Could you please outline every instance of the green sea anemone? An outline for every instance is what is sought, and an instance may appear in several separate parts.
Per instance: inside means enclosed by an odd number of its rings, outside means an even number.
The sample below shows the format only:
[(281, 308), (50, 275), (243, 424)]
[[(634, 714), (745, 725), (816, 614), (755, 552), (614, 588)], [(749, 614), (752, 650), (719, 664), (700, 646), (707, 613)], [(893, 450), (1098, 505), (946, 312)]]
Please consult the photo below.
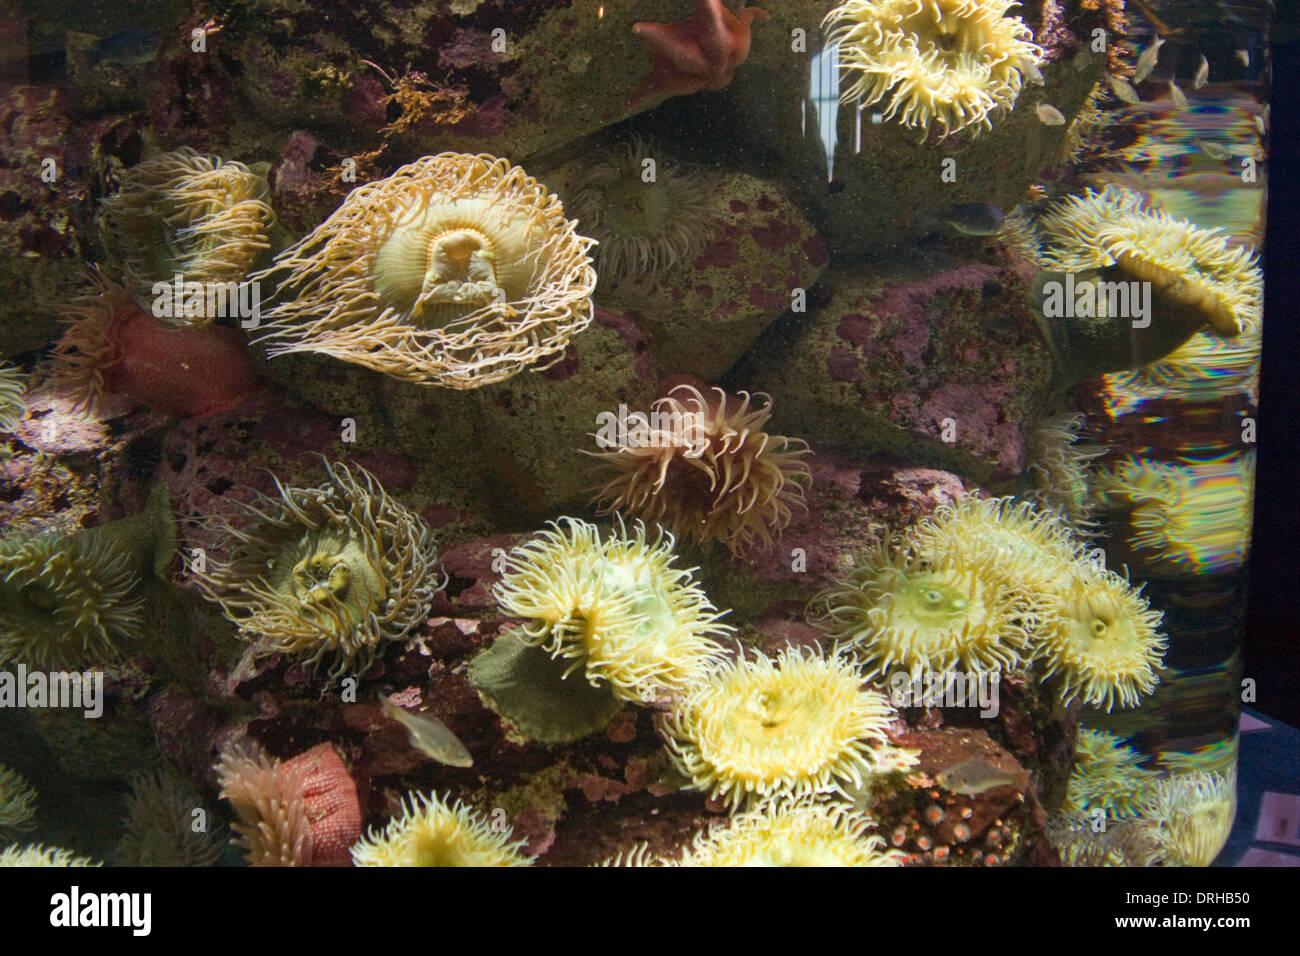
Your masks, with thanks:
[(703, 247), (707, 239), (706, 187), (697, 173), (666, 158), (655, 156), (649, 141), (638, 137), (600, 151), (572, 191), (568, 207), (584, 231), (599, 242), (595, 258), (599, 278), (615, 282), (635, 281), (650, 273), (662, 273), (691, 261)]
[[(259, 254), (270, 246), (267, 234), (276, 218), (266, 201), (270, 193), (264, 174), (255, 173), (242, 163), (225, 161), (184, 148), (147, 159), (125, 173), (119, 192), (103, 201), (106, 246), (120, 259), (131, 290), (145, 307), (154, 300), (153, 287), (157, 281), (172, 282), (178, 273), (190, 282), (231, 283), (244, 280)], [(180, 315), (165, 321), (181, 327), (206, 324), (213, 316)]]
[(245, 639), (259, 643), (267, 652), (281, 652), (304, 658), (312, 666), (331, 658), (331, 676), (364, 671), (373, 661), (381, 642), (403, 640), (423, 619), (440, 584), (434, 571), (437, 555), (430, 530), (421, 517), (387, 495), (375, 477), (360, 467), (325, 463), (328, 482), (315, 488), (286, 487), (276, 479), (277, 497), (258, 496), (252, 504), (236, 503), (240, 515), (254, 520), (237, 529), (226, 516), (216, 522), (232, 544), (228, 559), (198, 576), (207, 597), (218, 602)]
[(840, 102), (858, 101), (860, 109), (888, 100), (885, 119), (898, 118), (902, 125), (927, 131), (933, 123), (946, 135), (971, 127), (991, 129), (993, 117), (1014, 108), (1026, 74), (1036, 75), (1044, 53), (1032, 41), (1032, 33), (1019, 18), (1006, 15), (1014, 0), (845, 0), (827, 14), (822, 25), (827, 45), (838, 44), (840, 65), (850, 79), (844, 86)]
[(382, 832), (371, 832), (351, 849), (355, 866), (412, 867), (509, 867), (530, 865), (532, 860), (521, 853), (526, 841), (510, 842), (510, 829), (498, 830), (491, 822), (460, 801), (452, 806), (436, 795), (412, 794), (403, 802), (403, 815), (392, 820)]
[(37, 793), (22, 776), (10, 768), (0, 765), (0, 837), (11, 838), (18, 833), (30, 830), (34, 827)]
[(18, 662), (46, 669), (73, 669), (118, 658), (124, 645), (143, 637), (145, 602), (137, 587), (145, 576), (162, 576), (175, 551), (175, 528), (166, 485), (158, 485), (140, 514), (70, 535), (47, 533), (20, 536), (0, 542), (0, 660)]
[(754, 810), (733, 817), (726, 824), (696, 838), (679, 865), (691, 867), (765, 866), (774, 867), (887, 867), (904, 865), (907, 858), (901, 851), (885, 849), (884, 839), (867, 832), (876, 825), (870, 817), (840, 805), (788, 800), (772, 801)]
[(0, 432), (13, 432), (24, 415), (25, 409), (25, 382), (20, 368), (4, 363), (0, 363)]
[(559, 200), (520, 168), (493, 156), (444, 153), (404, 166), (388, 178), (357, 187), (331, 216), (304, 239), (281, 254), (266, 275), (282, 278), (280, 299), (264, 316), (269, 355), (315, 351), (407, 381), (467, 390), (506, 379), (528, 367), (545, 368), (562, 359), (570, 338), (589, 325), (596, 274), (587, 255), (593, 241), (577, 235)]
[(1033, 609), (1027, 588), (1012, 575), (1003, 572), (997, 554), (988, 548), (972, 548), (961, 552), (909, 553), (907, 547), (882, 543), (867, 555), (843, 583), (818, 595), (814, 602), (824, 627), (839, 646), (849, 648), (863, 663), (866, 677), (885, 675), (898, 667), (916, 676), (927, 670), (939, 672), (961, 667), (970, 670), (1014, 670), (1028, 642)]
[(524, 641), (543, 647), (554, 656), (572, 661), (569, 673), (581, 666), (593, 687), (607, 680), (617, 698), (635, 701), (652, 701), (657, 693), (683, 690), (723, 653), (717, 641), (731, 632), (686, 570), (674, 568), (673, 536), (667, 532), (648, 542), (644, 525), (636, 523), (633, 536), (612, 532), (602, 538), (596, 525), (565, 517), (512, 552), (494, 595), (508, 613), (530, 619), (518, 632)]
[(799, 797), (841, 792), (843, 783), (860, 787), (877, 762), (876, 748), (886, 748), (885, 731), (895, 714), (884, 694), (865, 688), (854, 666), (845, 660), (785, 650), (774, 660), (759, 653), (755, 658), (717, 664), (688, 689), (665, 722), (664, 729), (670, 753), (679, 770), (699, 789), (735, 808), (751, 800), (784, 795)]
[(21, 847), (15, 844), (10, 846), (0, 853), (0, 867), (98, 867), (103, 865), (86, 857), (77, 857), (69, 850), (36, 844)]
[(193, 788), (173, 773), (154, 771), (139, 775), (132, 782), (127, 802), (127, 814), (122, 823), (123, 833), (117, 848), (115, 863), (126, 866), (201, 867), (216, 865), (220, 850), (205, 829), (196, 832), (194, 811), (201, 809), (206, 814), (203, 802)]

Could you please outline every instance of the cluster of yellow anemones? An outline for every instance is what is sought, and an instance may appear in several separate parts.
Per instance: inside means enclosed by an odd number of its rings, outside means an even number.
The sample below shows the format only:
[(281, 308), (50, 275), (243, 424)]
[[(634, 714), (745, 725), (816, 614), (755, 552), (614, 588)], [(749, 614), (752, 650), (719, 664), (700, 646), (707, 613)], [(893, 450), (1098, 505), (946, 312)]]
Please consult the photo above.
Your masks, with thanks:
[[(260, 252), (269, 248), (268, 233), (276, 218), (266, 201), (270, 191), (265, 178), (239, 162), (229, 162), (184, 148), (145, 160), (126, 171), (119, 193), (104, 199), (106, 242), (111, 252), (120, 259), (131, 291), (144, 303), (152, 302), (154, 282), (172, 282), (177, 273), (192, 282), (228, 283), (243, 280)], [(180, 327), (206, 324), (214, 317), (180, 314), (166, 321)]]
[(256, 503), (236, 506), (254, 522), (238, 529), (222, 519), (219, 526), (234, 544), (228, 561), (196, 573), (208, 598), (215, 600), (247, 639), (259, 641), (267, 650), (304, 656), (310, 664), (333, 658), (332, 674), (367, 669), (383, 641), (401, 640), (421, 621), (441, 583), (434, 571), (437, 556), (430, 529), (420, 516), (389, 497), (375, 477), (360, 467), (326, 463), (328, 483), (315, 488), (288, 488), (276, 481), (279, 497), (258, 496)]
[(402, 867), (509, 867), (530, 865), (532, 860), (521, 852), (526, 841), (511, 842), (511, 830), (495, 828), (494, 823), (458, 800), (453, 806), (434, 794), (411, 794), (403, 803), (403, 815), (392, 820), (382, 832), (372, 831), (351, 849), (355, 866)]
[[(1147, 209), (1141, 195), (1110, 184), (1063, 201), (1039, 221), (1045, 244), (1043, 263), (1049, 268), (1065, 271), (1082, 271), (1119, 264), (1138, 278), (1149, 282), (1169, 300), (1197, 308), (1217, 335), (1231, 337), (1258, 332), (1262, 313), (1263, 275), (1255, 256), (1246, 249), (1232, 247), (1222, 230), (1204, 228), (1161, 210)], [(1147, 375), (1156, 381), (1166, 376), (1161, 361), (1146, 367)]]
[(610, 451), (595, 453), (615, 473), (597, 493), (597, 499), (606, 502), (600, 513), (616, 512), (655, 522), (685, 540), (721, 541), (736, 555), (757, 547), (770, 548), (797, 508), (803, 508), (804, 487), (811, 482), (808, 466), (800, 459), (809, 452), (803, 440), (767, 434), (763, 429), (771, 415), (770, 400), (761, 407), (751, 407), (748, 392), (733, 397), (716, 387), (708, 397), (692, 386), (681, 386), (655, 403), (643, 441), (629, 442)]
[(903, 125), (928, 130), (933, 123), (946, 135), (969, 127), (991, 129), (993, 117), (1014, 108), (1026, 74), (1036, 76), (1044, 53), (1032, 40), (1032, 32), (1019, 18), (1007, 15), (1015, 0), (846, 0), (828, 13), (822, 25), (828, 44), (838, 45), (840, 65), (852, 78), (842, 92), (842, 102), (859, 101), (861, 109), (888, 99), (885, 119), (898, 118)]
[(842, 791), (840, 786), (850, 783), (857, 788), (878, 763), (875, 748), (887, 751), (885, 732), (895, 714), (884, 694), (862, 687), (862, 679), (849, 661), (786, 649), (774, 660), (762, 655), (717, 665), (689, 689), (663, 724), (672, 760), (697, 788), (735, 808), (752, 799), (780, 795), (807, 796)]
[(280, 255), (266, 277), (279, 276), (284, 296), (264, 315), (269, 355), (315, 351), (407, 381), (468, 390), (508, 378), (530, 366), (544, 368), (561, 359), (570, 338), (590, 323), (596, 275), (587, 254), (593, 242), (576, 234), (558, 199), (522, 169), (494, 156), (442, 153), (405, 165), (388, 178), (353, 189), (340, 208), (306, 237)]
[(654, 542), (647, 540), (645, 527), (637, 522), (632, 537), (612, 531), (603, 537), (595, 525), (566, 517), (512, 552), (501, 581), (495, 589), (496, 598), (508, 613), (530, 619), (518, 632), (524, 641), (543, 647), (554, 656), (574, 661), (569, 671), (585, 666), (586, 677), (594, 687), (607, 680), (613, 693), (624, 700), (646, 701), (663, 691), (682, 691), (723, 653), (717, 640), (731, 632), (687, 571), (674, 567), (673, 536), (665, 532)]
[[(691, 169), (654, 155), (650, 142), (638, 136), (599, 152), (568, 197), (568, 209), (585, 233), (597, 240), (596, 261), (600, 278), (609, 282), (634, 281), (646, 275), (661, 273), (691, 260), (703, 248), (707, 235), (705, 185)], [(653, 175), (647, 176), (647, 159), (653, 163)]]
[(772, 867), (888, 867), (905, 865), (906, 853), (885, 848), (884, 840), (868, 832), (876, 824), (869, 816), (840, 805), (783, 799), (769, 802), (751, 811), (734, 816), (723, 826), (698, 836), (678, 865), (693, 867), (765, 866)]

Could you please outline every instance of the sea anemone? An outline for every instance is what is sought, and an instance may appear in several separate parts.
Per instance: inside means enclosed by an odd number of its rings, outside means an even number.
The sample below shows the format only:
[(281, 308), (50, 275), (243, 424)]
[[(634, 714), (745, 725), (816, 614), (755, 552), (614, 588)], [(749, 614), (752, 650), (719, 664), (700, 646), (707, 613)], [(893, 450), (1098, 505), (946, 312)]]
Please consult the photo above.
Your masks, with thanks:
[(20, 832), (28, 831), (34, 827), (37, 793), (22, 776), (10, 768), (0, 765), (0, 836), (11, 837)]
[[(1149, 281), (1165, 301), (1197, 310), (1217, 335), (1231, 337), (1258, 330), (1262, 312), (1263, 278), (1255, 256), (1243, 248), (1232, 248), (1221, 229), (1206, 229), (1161, 210), (1146, 210), (1142, 196), (1111, 184), (1062, 201), (1039, 221), (1047, 242), (1042, 261), (1048, 268), (1063, 271), (1084, 271), (1118, 264), (1140, 281)], [(1159, 361), (1148, 366), (1148, 374), (1157, 379), (1163, 374)]]
[(635, 136), (626, 142), (601, 150), (572, 191), (568, 207), (584, 231), (600, 242), (595, 255), (599, 278), (612, 282), (635, 281), (650, 273), (662, 273), (691, 260), (704, 247), (708, 228), (705, 197), (708, 189), (695, 172), (666, 158), (653, 156), (649, 141)]
[(1178, 465), (1130, 458), (1121, 460), (1099, 475), (1098, 495), (1108, 507), (1129, 512), (1130, 544), (1154, 572), (1176, 576), (1226, 573), (1242, 566), (1248, 554), (1253, 514), (1255, 455), (1249, 452), (1224, 461), (1210, 461)]
[(862, 679), (849, 661), (786, 649), (774, 661), (759, 653), (756, 657), (718, 664), (689, 688), (663, 725), (669, 751), (679, 770), (699, 789), (735, 808), (752, 799), (784, 795), (799, 797), (839, 792), (844, 782), (859, 787), (874, 766), (873, 745), (885, 745), (885, 731), (895, 714), (884, 694), (862, 687)]
[(1014, 108), (1026, 73), (1034, 71), (1043, 60), (1043, 51), (1032, 42), (1032, 33), (1019, 18), (1006, 15), (1014, 0), (846, 0), (828, 13), (822, 24), (828, 45), (838, 44), (841, 67), (853, 77), (841, 95), (841, 102), (859, 101), (859, 110), (889, 98), (885, 119), (899, 118), (903, 126), (927, 130), (934, 122), (946, 135), (970, 127), (992, 129), (992, 117)]
[(570, 338), (590, 323), (596, 274), (587, 255), (593, 241), (577, 235), (559, 200), (517, 166), (490, 156), (444, 153), (402, 167), (386, 179), (356, 188), (333, 214), (305, 238), (281, 254), (266, 275), (283, 274), (283, 298), (265, 315), (269, 355), (314, 351), (373, 369), (402, 380), (467, 390), (503, 380), (536, 363), (539, 370), (561, 360)]
[(1138, 812), (1151, 829), (1162, 851), (1165, 865), (1200, 867), (1209, 866), (1221, 850), (1230, 833), (1236, 812), (1236, 767), (1225, 773), (1200, 772), (1175, 775), (1159, 782), (1149, 794)]
[(236, 503), (241, 515), (255, 519), (246, 527), (236, 528), (224, 517), (217, 524), (234, 543), (228, 561), (198, 575), (206, 596), (218, 602), (245, 639), (259, 641), (267, 651), (303, 656), (312, 666), (329, 657), (334, 661), (330, 676), (363, 671), (372, 663), (381, 641), (401, 640), (422, 621), (440, 584), (433, 570), (437, 557), (430, 530), (421, 517), (388, 496), (376, 478), (361, 467), (325, 463), (328, 482), (315, 488), (288, 488), (276, 480), (279, 497), (258, 496), (252, 504)]
[(1060, 813), (1050, 818), (1047, 829), (1048, 838), (1058, 851), (1062, 864), (1071, 867), (1152, 867), (1162, 863), (1163, 854), (1153, 829), (1139, 818), (1098, 821), (1091, 813)]
[(907, 859), (906, 853), (884, 848), (884, 839), (866, 832), (876, 824), (869, 816), (838, 805), (784, 799), (769, 802), (753, 810), (733, 817), (723, 826), (698, 836), (679, 865), (691, 867), (763, 866), (774, 867), (866, 867), (903, 866)]
[(382, 832), (372, 831), (350, 850), (355, 866), (418, 867), (506, 867), (531, 865), (531, 859), (521, 853), (526, 841), (510, 842), (511, 829), (499, 830), (488, 820), (460, 801), (451, 806), (436, 795), (410, 794), (404, 802), (402, 815), (392, 820)]
[(73, 852), (65, 849), (44, 846), (39, 844), (20, 847), (16, 844), (10, 846), (0, 853), (0, 867), (98, 867), (103, 865), (86, 857), (74, 856)]
[(1077, 535), (1093, 532), (1095, 504), (1089, 485), (1092, 469), (1091, 462), (1106, 453), (1105, 447), (1080, 442), (1080, 434), (1086, 418), (1080, 413), (1053, 416), (1040, 421), (1030, 433), (1027, 448), (1027, 471), (1033, 486), (1025, 497), (1041, 510), (1056, 513)]
[(259, 379), (242, 332), (226, 326), (208, 325), (198, 328), (173, 329), (165, 327), (138, 306), (124, 288), (92, 272), (89, 278), (97, 289), (65, 308), (68, 325), (52, 353), (62, 365), (57, 378), (75, 394), (80, 408), (96, 409), (105, 394), (123, 394), (168, 413), (186, 416), (210, 415), (233, 409), (259, 387)]
[(194, 810), (199, 809), (206, 813), (202, 800), (188, 784), (171, 772), (154, 771), (141, 774), (132, 781), (130, 794), (127, 800), (127, 814), (122, 823), (123, 834), (117, 848), (115, 863), (127, 866), (204, 867), (215, 865), (220, 850), (205, 830), (196, 832), (194, 828)]
[(348, 866), (350, 847), (360, 835), (361, 817), (354, 781), (331, 744), (321, 744), (283, 763), (270, 757), (254, 742), (246, 747), (237, 746), (224, 752), (216, 768), (221, 786), (221, 797), (230, 800), (240, 820), (231, 826), (238, 836), (231, 842), (244, 850), (250, 866)]
[(1024, 583), (1002, 571), (997, 554), (989, 548), (972, 548), (960, 553), (910, 554), (906, 548), (885, 542), (869, 553), (843, 583), (820, 594), (813, 600), (824, 626), (837, 643), (855, 653), (866, 667), (865, 676), (884, 675), (899, 667), (916, 676), (927, 670), (943, 672), (960, 666), (968, 670), (1015, 670), (1029, 639), (1028, 626), (1033, 623), (1031, 602)]
[(723, 653), (717, 640), (732, 630), (718, 623), (720, 617), (691, 577), (691, 571), (674, 568), (673, 535), (663, 532), (652, 542), (647, 540), (645, 526), (637, 522), (631, 539), (624, 533), (609, 533), (603, 540), (597, 527), (577, 519), (565, 518), (512, 552), (494, 595), (508, 613), (532, 619), (517, 632), (525, 642), (543, 647), (555, 657), (573, 661), (566, 674), (584, 665), (587, 679), (594, 687), (607, 680), (615, 697), (635, 701), (653, 700), (658, 692), (682, 691)]
[(763, 431), (773, 407), (765, 394), (763, 407), (751, 407), (749, 392), (730, 397), (718, 387), (707, 397), (691, 385), (683, 385), (656, 401), (644, 432), (623, 443), (597, 432), (598, 443), (613, 450), (594, 453), (614, 475), (597, 491), (597, 500), (606, 502), (600, 514), (618, 513), (658, 523), (683, 540), (722, 541), (736, 555), (758, 547), (769, 548), (792, 518), (793, 508), (803, 508), (804, 487), (811, 482), (809, 468), (800, 458), (809, 452), (803, 440), (771, 435)]
[(1134, 816), (1147, 791), (1158, 778), (1156, 772), (1141, 769), (1142, 756), (1116, 736), (1105, 732), (1080, 727), (1076, 743), (1074, 768), (1069, 779), (1066, 799), (1062, 810), (1079, 813), (1100, 808), (1113, 818), (1121, 818)]
[[(152, 301), (155, 281), (171, 282), (178, 273), (187, 281), (222, 284), (242, 281), (260, 253), (271, 246), (266, 235), (276, 219), (266, 200), (270, 192), (265, 178), (239, 162), (228, 162), (184, 148), (143, 161), (125, 173), (119, 192), (103, 201), (106, 246), (121, 259), (130, 289), (140, 302)], [(180, 327), (203, 325), (213, 316), (177, 315), (168, 322)]]
[(0, 363), (0, 432), (13, 432), (24, 414), (25, 410), (24, 396), (25, 392), (25, 383), (20, 369), (6, 363)]
[(1167, 639), (1158, 631), (1164, 614), (1150, 608), (1146, 598), (1117, 573), (1077, 562), (1057, 589), (1061, 600), (1056, 612), (1041, 622), (1034, 632), (1035, 655), (1044, 666), (1044, 678), (1060, 673), (1063, 683), (1061, 699), (1065, 706), (1078, 696), (1085, 704), (1110, 711), (1117, 701), (1122, 708), (1137, 707), (1143, 694), (1149, 694), (1158, 682)]

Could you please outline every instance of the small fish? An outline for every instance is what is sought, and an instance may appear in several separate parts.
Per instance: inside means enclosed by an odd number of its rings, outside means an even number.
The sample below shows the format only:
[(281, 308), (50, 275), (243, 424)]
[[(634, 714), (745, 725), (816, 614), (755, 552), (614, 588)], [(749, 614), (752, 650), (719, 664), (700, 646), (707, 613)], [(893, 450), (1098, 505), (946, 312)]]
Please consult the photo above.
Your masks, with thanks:
[(1207, 59), (1202, 53), (1199, 67), (1194, 78), (1193, 85), (1194, 89), (1198, 90), (1204, 87), (1208, 81), (1209, 73), (1209, 64)]
[(1040, 102), (1036, 107), (1036, 112), (1039, 119), (1043, 124), (1050, 126), (1057, 126), (1064, 125), (1066, 120), (1063, 114), (1056, 108), (1048, 103)]
[(1234, 52), (1237, 58), (1245, 68), (1249, 68), (1250, 64), (1250, 56), (1248, 51), (1244, 49), (1239, 49)]
[(1185, 95), (1175, 82), (1170, 81), (1169, 84), (1170, 97), (1176, 108), (1184, 111), (1189, 109), (1189, 103)]
[(1022, 791), (1027, 790), (1029, 783), (1029, 771), (1013, 773), (1001, 769), (985, 761), (968, 760), (947, 768), (934, 777), (940, 786), (952, 792), (974, 797), (996, 787), (1011, 785)]
[(1151, 74), (1157, 64), (1160, 48), (1166, 41), (1158, 36), (1141, 54), (1138, 59), (1133, 80), (1134, 85), (1141, 83)]
[(1004, 212), (997, 206), (987, 203), (972, 203), (951, 205), (940, 214), (940, 220), (962, 234), (974, 236), (986, 236), (995, 235), (1001, 231), (1005, 218)]
[(1226, 160), (1230, 158), (1231, 154), (1227, 148), (1218, 143), (1197, 138), (1194, 142), (1208, 155), (1217, 160)]
[(126, 67), (143, 65), (157, 58), (162, 43), (158, 36), (148, 31), (133, 29), (124, 29), (101, 41), (94, 49), (92, 55), (96, 62), (113, 64)]
[(1105, 78), (1114, 95), (1122, 101), (1131, 105), (1136, 105), (1141, 102), (1140, 98), (1133, 86), (1124, 79), (1107, 74)]
[(1025, 77), (1031, 82), (1036, 85), (1041, 86), (1045, 85), (1045, 80), (1041, 70), (1033, 59), (1027, 58), (1021, 61), (1020, 70)]
[(411, 746), (438, 762), (455, 767), (469, 767), (473, 765), (473, 758), (464, 745), (441, 720), (429, 714), (411, 713), (395, 705), (381, 693), (380, 698), (384, 715), (405, 727), (408, 732)]

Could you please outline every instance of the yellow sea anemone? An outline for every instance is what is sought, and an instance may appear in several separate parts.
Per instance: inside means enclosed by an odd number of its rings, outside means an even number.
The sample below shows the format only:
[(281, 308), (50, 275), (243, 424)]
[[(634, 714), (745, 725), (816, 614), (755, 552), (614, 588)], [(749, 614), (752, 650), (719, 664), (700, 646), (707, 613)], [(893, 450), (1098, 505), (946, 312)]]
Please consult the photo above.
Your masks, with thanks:
[(205, 830), (196, 832), (194, 828), (194, 810), (204, 808), (203, 802), (189, 785), (173, 773), (155, 771), (141, 774), (132, 781), (131, 792), (127, 800), (127, 814), (122, 824), (123, 833), (116, 851), (116, 863), (126, 866), (202, 867), (215, 866), (220, 849)]
[(883, 543), (869, 553), (843, 583), (820, 594), (815, 600), (824, 626), (840, 646), (847, 647), (863, 661), (866, 677), (882, 676), (899, 667), (916, 676), (927, 670), (943, 672), (960, 666), (968, 670), (1013, 670), (1019, 665), (1032, 619), (1032, 606), (1023, 583), (1001, 572), (996, 555), (986, 549), (972, 549), (967, 553), (909, 554), (905, 549)]
[(25, 383), (20, 369), (6, 363), (0, 363), (0, 432), (13, 432), (25, 411), (24, 395), (25, 391)]
[(270, 867), (309, 866), (312, 855), (312, 833), (306, 805), (302, 797), (305, 769), (288, 768), (268, 755), (254, 743), (246, 748), (236, 747), (223, 752), (216, 768), (220, 784), (220, 797), (230, 801), (240, 820), (231, 825), (237, 836), (231, 843), (244, 850), (249, 866)]
[(1047, 834), (1050, 841), (1057, 849), (1063, 865), (1071, 867), (1152, 867), (1162, 863), (1163, 853), (1153, 830), (1142, 819), (1098, 820), (1089, 813), (1064, 813), (1055, 815), (1049, 820)]
[(904, 865), (908, 857), (900, 851), (884, 849), (884, 839), (866, 832), (875, 825), (871, 818), (840, 805), (778, 800), (746, 813), (735, 816), (724, 826), (698, 837), (679, 865), (693, 867), (763, 866), (772, 867), (883, 867)]
[(1148, 790), (1159, 777), (1155, 772), (1141, 768), (1142, 756), (1113, 734), (1080, 727), (1076, 743), (1074, 768), (1069, 779), (1066, 799), (1062, 810), (1080, 813), (1095, 809), (1105, 810), (1109, 816), (1123, 818), (1135, 815)]
[(98, 867), (103, 865), (86, 857), (77, 857), (69, 850), (52, 847), (45, 847), (39, 844), (20, 847), (16, 844), (10, 846), (0, 853), (0, 867)]
[(269, 651), (303, 656), (313, 665), (332, 657), (332, 677), (347, 671), (362, 672), (374, 661), (380, 642), (402, 640), (423, 618), (440, 584), (434, 570), (437, 557), (430, 530), (421, 517), (387, 495), (375, 477), (360, 467), (326, 463), (327, 483), (315, 488), (289, 488), (276, 481), (279, 498), (259, 496), (253, 504), (237, 503), (241, 514), (255, 520), (245, 528), (235, 528), (224, 518), (218, 523), (234, 543), (227, 561), (197, 575), (206, 595), (217, 602), (246, 639), (257, 640)]
[(574, 661), (566, 675), (584, 664), (587, 679), (594, 687), (607, 680), (615, 697), (635, 701), (652, 700), (658, 692), (682, 691), (723, 653), (716, 640), (731, 632), (687, 571), (673, 567), (673, 535), (662, 532), (654, 542), (647, 541), (645, 526), (637, 522), (633, 537), (611, 532), (603, 540), (596, 526), (577, 519), (565, 518), (512, 552), (494, 596), (508, 613), (532, 619), (517, 632), (525, 642), (544, 647), (553, 656)]
[(1155, 572), (1174, 575), (1220, 574), (1241, 567), (1248, 553), (1253, 516), (1255, 456), (1251, 452), (1226, 460), (1177, 465), (1129, 458), (1122, 460), (1099, 475), (1098, 495), (1110, 508), (1129, 510), (1130, 544)]
[(593, 241), (577, 235), (559, 200), (520, 168), (490, 156), (444, 153), (404, 166), (388, 178), (353, 189), (340, 208), (305, 238), (281, 254), (267, 275), (281, 275), (283, 296), (265, 316), (269, 355), (316, 351), (408, 381), (467, 390), (506, 379), (532, 365), (545, 368), (562, 358), (570, 338), (590, 324), (595, 273), (587, 254)]
[[(145, 160), (125, 173), (119, 192), (103, 201), (106, 245), (121, 260), (129, 287), (142, 304), (152, 303), (154, 282), (172, 282), (177, 273), (190, 282), (223, 283), (243, 281), (259, 253), (270, 246), (267, 234), (276, 218), (266, 201), (270, 192), (265, 177), (239, 162), (229, 162), (185, 148)], [(164, 321), (177, 326), (203, 325), (213, 317), (180, 315)]]
[(804, 488), (811, 482), (809, 468), (800, 458), (809, 452), (803, 440), (767, 434), (764, 429), (773, 409), (767, 395), (763, 407), (751, 407), (749, 392), (730, 397), (718, 387), (707, 397), (692, 386), (680, 386), (656, 402), (642, 433), (629, 435), (626, 443), (616, 443), (613, 436), (597, 433), (598, 444), (614, 450), (594, 453), (613, 474), (597, 493), (597, 500), (606, 502), (600, 514), (616, 512), (659, 524), (684, 540), (721, 541), (736, 555), (757, 547), (770, 548), (797, 508), (803, 508)]
[(1091, 462), (1106, 453), (1104, 447), (1080, 442), (1080, 435), (1086, 417), (1080, 413), (1052, 416), (1039, 422), (1030, 433), (1027, 451), (1027, 470), (1033, 483), (1025, 497), (1040, 509), (1058, 514), (1077, 535), (1093, 532), (1095, 502), (1090, 490)]
[(707, 238), (706, 186), (692, 170), (653, 154), (650, 142), (637, 136), (628, 141), (600, 151), (573, 190), (569, 200), (569, 212), (575, 216), (581, 228), (599, 242), (595, 257), (599, 277), (615, 282), (634, 281), (650, 273), (660, 273), (690, 261), (703, 247)]
[[(1063, 271), (1084, 271), (1118, 264), (1141, 281), (1148, 281), (1168, 301), (1197, 308), (1215, 334), (1231, 337), (1258, 330), (1262, 313), (1263, 276), (1255, 256), (1247, 250), (1230, 246), (1222, 230), (1204, 228), (1163, 211), (1145, 209), (1143, 196), (1110, 184), (1101, 189), (1064, 200), (1040, 220), (1046, 243), (1043, 260), (1048, 268)], [(1148, 366), (1148, 374), (1158, 379), (1162, 374), (1160, 361)]]
[(530, 865), (532, 860), (521, 852), (526, 841), (510, 842), (511, 829), (499, 829), (489, 820), (461, 802), (451, 806), (436, 795), (410, 794), (403, 804), (403, 815), (392, 820), (382, 832), (371, 832), (351, 849), (355, 866), (410, 867), (509, 867)]
[(1137, 707), (1143, 694), (1151, 693), (1158, 681), (1167, 640), (1159, 631), (1163, 613), (1149, 608), (1149, 602), (1119, 574), (1078, 562), (1059, 587), (1060, 605), (1056, 612), (1041, 622), (1034, 631), (1035, 652), (1045, 669), (1044, 677), (1060, 674), (1063, 682), (1062, 703), (1067, 705), (1078, 696), (1085, 704), (1110, 711), (1117, 701), (1122, 708)]
[(32, 829), (35, 825), (33, 821), (36, 811), (36, 792), (19, 773), (0, 764), (0, 836), (9, 836)]
[(1200, 772), (1175, 775), (1158, 783), (1140, 808), (1140, 815), (1153, 832), (1163, 854), (1165, 865), (1201, 867), (1209, 866), (1222, 849), (1230, 834), (1236, 811), (1236, 767), (1225, 773)]
[(1019, 18), (1006, 15), (1014, 0), (846, 0), (828, 13), (822, 25), (828, 45), (838, 44), (841, 67), (853, 77), (841, 95), (841, 102), (858, 101), (861, 109), (889, 98), (885, 119), (899, 118), (904, 126), (926, 130), (935, 123), (945, 135), (970, 127), (992, 129), (992, 118), (1014, 107), (1022, 86), (1024, 73), (1035, 73), (1044, 53), (1032, 41), (1032, 33)]
[(885, 744), (885, 732), (895, 713), (884, 694), (862, 687), (862, 678), (848, 661), (786, 649), (774, 661), (759, 653), (755, 658), (721, 663), (690, 687), (663, 725), (669, 751), (679, 770), (699, 789), (735, 808), (752, 799), (780, 795), (809, 796), (839, 791), (846, 782), (858, 787), (873, 768), (873, 746)]

